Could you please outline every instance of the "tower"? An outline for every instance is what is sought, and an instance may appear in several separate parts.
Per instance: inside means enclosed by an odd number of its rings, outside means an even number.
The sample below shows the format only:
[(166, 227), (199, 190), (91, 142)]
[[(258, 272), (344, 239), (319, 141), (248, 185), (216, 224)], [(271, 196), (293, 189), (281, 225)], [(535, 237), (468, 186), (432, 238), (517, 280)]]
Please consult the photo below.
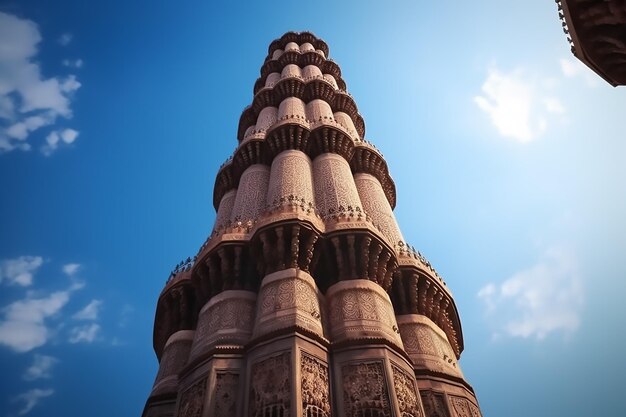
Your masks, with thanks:
[(382, 154), (365, 138), (365, 124), (335, 62), (329, 59), (327, 43), (307, 32), (290, 32), (272, 42), (254, 87), (253, 102), (240, 115), (237, 150), (217, 172), (213, 200), (217, 213), (213, 231), (195, 257), (176, 266), (158, 300), (154, 329), (154, 348), (160, 363), (157, 377), (144, 410), (144, 417), (393, 417), (476, 417), (481, 415), (472, 388), (467, 384), (457, 363), (463, 348), (461, 326), (453, 297), (440, 276), (421, 254), (405, 243), (393, 213), (396, 201), (395, 187)]

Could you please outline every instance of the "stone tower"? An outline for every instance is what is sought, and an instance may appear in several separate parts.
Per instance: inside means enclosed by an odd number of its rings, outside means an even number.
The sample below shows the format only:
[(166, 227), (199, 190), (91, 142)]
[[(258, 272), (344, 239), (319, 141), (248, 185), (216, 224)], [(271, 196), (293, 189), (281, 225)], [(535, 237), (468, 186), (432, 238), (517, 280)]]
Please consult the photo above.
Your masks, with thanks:
[(392, 211), (396, 203), (396, 189), (382, 154), (365, 139), (365, 125), (354, 100), (347, 90), (338, 65), (328, 58), (328, 45), (311, 33), (287, 33), (272, 43), (254, 87), (253, 101), (240, 116), (237, 148), (216, 175), (213, 200), (217, 213), (214, 229), (195, 257), (177, 266), (159, 297), (154, 327), (154, 348), (160, 364), (158, 374), (144, 410), (143, 417), (480, 417), (477, 401), (457, 362), (463, 349), (461, 325), (452, 294), (427, 260), (405, 242)]

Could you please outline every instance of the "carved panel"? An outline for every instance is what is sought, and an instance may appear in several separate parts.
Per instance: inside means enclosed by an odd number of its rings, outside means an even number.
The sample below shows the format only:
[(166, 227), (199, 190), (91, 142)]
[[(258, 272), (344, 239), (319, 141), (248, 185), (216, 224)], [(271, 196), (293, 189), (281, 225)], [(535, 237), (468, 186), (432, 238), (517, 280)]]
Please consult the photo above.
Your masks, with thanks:
[(292, 195), (299, 199), (304, 198), (306, 202), (314, 202), (313, 186), (312, 179), (312, 165), (310, 160), (307, 155), (302, 152), (290, 150), (292, 151), (284, 151), (274, 158), (272, 163), (269, 189), (267, 199), (267, 203), (271, 205), (278, 201), (282, 197), (287, 197)]
[(264, 209), (269, 181), (269, 167), (263, 165), (257, 164), (249, 167), (245, 170), (241, 177), (231, 217), (231, 221), (240, 221), (255, 220)]
[(235, 416), (237, 405), (237, 396), (239, 380), (239, 375), (235, 373), (224, 372), (222, 373), (217, 373), (216, 377), (214, 410), (212, 416), (213, 417), (230, 417)]
[(470, 407), (470, 402), (466, 398), (453, 396), (449, 396), (451, 403), (455, 413), (456, 417), (472, 417), (472, 411)]
[(269, 416), (286, 417), (290, 415), (290, 384), (291, 362), (289, 353), (285, 352), (277, 356), (272, 357), (256, 363), (251, 368), (250, 382), (249, 417), (265, 417)]
[(414, 378), (398, 367), (392, 364), (394, 385), (395, 389), (401, 417), (422, 417), (422, 415), (417, 392), (418, 394)]
[(380, 417), (391, 417), (391, 411), (389, 397), (382, 362), (364, 362), (356, 364), (349, 364), (342, 366), (343, 404), (344, 412), (346, 417), (361, 417), (365, 416)]
[(301, 388), (303, 417), (331, 417), (331, 410), (329, 388), (329, 375), (327, 365), (322, 361), (303, 352), (301, 356)]
[(450, 417), (449, 411), (442, 393), (437, 393), (430, 391), (421, 391), (420, 393), (425, 414), (425, 417)]
[(206, 378), (197, 382), (182, 393), (180, 401), (179, 410), (176, 417), (201, 417), (204, 404), (204, 398), (206, 390)]
[(358, 208), (361, 209), (361, 203), (348, 162), (341, 156), (333, 154), (323, 154), (315, 159), (314, 164), (314, 179), (315, 199), (319, 213), (323, 218), (338, 211), (339, 207), (346, 209), (350, 207), (354, 209)]
[(355, 182), (364, 210), (370, 217), (374, 224), (389, 241), (393, 245), (397, 245), (403, 239), (394, 214), (380, 183), (372, 174), (360, 173), (355, 176)]

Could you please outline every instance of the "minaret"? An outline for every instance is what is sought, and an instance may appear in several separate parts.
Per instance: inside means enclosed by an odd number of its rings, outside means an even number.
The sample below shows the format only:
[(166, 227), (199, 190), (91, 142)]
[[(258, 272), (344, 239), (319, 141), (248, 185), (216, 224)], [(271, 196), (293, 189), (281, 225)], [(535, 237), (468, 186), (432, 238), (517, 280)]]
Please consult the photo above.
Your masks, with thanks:
[(365, 125), (352, 96), (347, 91), (339, 66), (330, 59), (327, 43), (308, 32), (290, 32), (272, 42), (254, 87), (253, 103), (244, 110), (239, 121), (237, 149), (217, 173), (212, 201), (217, 211), (214, 229), (195, 257), (176, 266), (158, 300), (154, 329), (154, 348), (160, 363), (157, 378), (144, 410), (143, 417), (474, 417), (481, 416), (472, 387), (465, 381), (457, 362), (463, 349), (461, 326), (453, 297), (440, 276), (420, 253), (405, 243), (393, 212), (396, 202), (396, 189), (382, 154), (365, 139)]

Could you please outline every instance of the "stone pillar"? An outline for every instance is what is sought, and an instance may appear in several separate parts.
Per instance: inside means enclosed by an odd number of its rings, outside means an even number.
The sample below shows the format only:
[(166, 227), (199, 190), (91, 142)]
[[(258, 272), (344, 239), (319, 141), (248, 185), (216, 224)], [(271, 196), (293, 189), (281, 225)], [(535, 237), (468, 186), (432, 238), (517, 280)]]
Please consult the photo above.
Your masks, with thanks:
[(378, 179), (369, 173), (358, 173), (354, 175), (354, 180), (365, 211), (370, 217), (375, 225), (388, 240), (392, 246), (396, 246), (400, 241), (404, 241), (392, 209), (381, 185)]
[(330, 337), (333, 345), (332, 360), (336, 414), (343, 417), (357, 417), (365, 415), (378, 417), (405, 416), (424, 416), (411, 365), (402, 350), (402, 342), (396, 322), (393, 308), (388, 295), (378, 284), (368, 280), (357, 279), (339, 282), (330, 287), (326, 294), (328, 302)]
[(259, 293), (256, 318), (251, 346), (247, 358), (247, 389), (244, 395), (246, 406), (244, 416), (249, 417), (277, 416), (282, 417), (331, 417), (327, 341), (324, 336), (323, 313), (324, 298), (318, 289), (313, 278), (307, 273), (299, 269), (291, 268), (269, 274), (263, 279)]

